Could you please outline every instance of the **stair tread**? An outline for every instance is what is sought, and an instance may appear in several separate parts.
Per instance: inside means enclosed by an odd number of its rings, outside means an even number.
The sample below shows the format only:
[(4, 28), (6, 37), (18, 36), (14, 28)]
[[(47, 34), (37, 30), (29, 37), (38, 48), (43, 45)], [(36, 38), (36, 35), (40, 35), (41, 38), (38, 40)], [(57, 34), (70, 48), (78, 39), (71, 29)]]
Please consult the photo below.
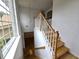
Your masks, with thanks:
[(64, 46), (57, 49), (57, 58), (61, 57), (63, 55), (68, 52), (69, 49)]
[(63, 42), (59, 40), (58, 39), (57, 48), (58, 48), (64, 45), (64, 42)]

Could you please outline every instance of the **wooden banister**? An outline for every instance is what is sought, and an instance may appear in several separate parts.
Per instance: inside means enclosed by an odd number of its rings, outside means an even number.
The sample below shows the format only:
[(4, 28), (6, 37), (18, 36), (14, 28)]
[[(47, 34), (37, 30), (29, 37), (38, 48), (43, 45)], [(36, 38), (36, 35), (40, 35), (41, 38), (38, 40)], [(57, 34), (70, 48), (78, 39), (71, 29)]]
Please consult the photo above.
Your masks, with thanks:
[(57, 57), (57, 43), (59, 38), (59, 34), (57, 30), (56, 32), (48, 22), (45, 17), (44, 17), (42, 13), (39, 13), (36, 19), (35, 20), (35, 24), (36, 26), (35, 27), (39, 28), (40, 31), (44, 32), (45, 36), (48, 40), (51, 46), (52, 49), (53, 47), (53, 59), (56, 59)]

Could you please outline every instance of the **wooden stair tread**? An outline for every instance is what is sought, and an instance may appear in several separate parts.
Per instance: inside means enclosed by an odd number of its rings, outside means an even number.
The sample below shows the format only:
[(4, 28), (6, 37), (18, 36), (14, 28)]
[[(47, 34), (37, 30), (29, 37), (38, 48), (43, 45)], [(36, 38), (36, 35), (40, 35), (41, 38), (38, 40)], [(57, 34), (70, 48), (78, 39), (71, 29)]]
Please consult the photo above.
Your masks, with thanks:
[(57, 49), (57, 58), (61, 57), (63, 55), (68, 52), (69, 49), (64, 46)]
[(64, 45), (64, 42), (63, 42), (59, 40), (58, 39), (57, 48), (59, 48)]
[(62, 57), (58, 58), (60, 59), (78, 59), (78, 58), (69, 53), (64, 54)]

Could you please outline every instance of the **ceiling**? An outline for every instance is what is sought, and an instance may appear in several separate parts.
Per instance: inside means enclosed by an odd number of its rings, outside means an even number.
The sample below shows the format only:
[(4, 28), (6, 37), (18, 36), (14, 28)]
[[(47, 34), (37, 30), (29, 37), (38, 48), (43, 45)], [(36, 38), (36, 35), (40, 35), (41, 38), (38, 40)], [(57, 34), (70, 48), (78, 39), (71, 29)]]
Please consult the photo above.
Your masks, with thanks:
[(18, 0), (18, 4), (23, 7), (29, 7), (30, 8), (42, 10), (46, 10), (52, 7), (53, 0)]

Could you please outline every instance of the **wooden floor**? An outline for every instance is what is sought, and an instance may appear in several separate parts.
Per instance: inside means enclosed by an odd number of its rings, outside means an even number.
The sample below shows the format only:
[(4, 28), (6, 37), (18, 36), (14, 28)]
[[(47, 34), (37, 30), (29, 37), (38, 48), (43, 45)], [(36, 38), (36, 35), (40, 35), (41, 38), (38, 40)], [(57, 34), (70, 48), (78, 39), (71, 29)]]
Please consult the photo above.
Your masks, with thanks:
[(32, 32), (27, 32), (25, 33), (24, 34), (25, 44), (24, 55), (24, 59), (39, 59), (36, 55), (35, 57), (34, 48), (33, 50), (34, 46), (34, 33)]
[(40, 59), (36, 56), (32, 55), (33, 56), (27, 56), (23, 58), (25, 59)]
[[(70, 54), (67, 54), (65, 55), (58, 59), (79, 59)], [(36, 56), (32, 55), (33, 56), (27, 56), (23, 58), (25, 59), (41, 59)]]
[[(65, 55), (58, 59), (79, 59), (70, 54), (67, 54)], [(33, 56), (27, 56), (23, 58), (25, 59), (41, 59), (36, 56), (32, 55)]]
[(67, 53), (60, 58), (58, 59), (78, 59), (78, 58), (69, 53)]

